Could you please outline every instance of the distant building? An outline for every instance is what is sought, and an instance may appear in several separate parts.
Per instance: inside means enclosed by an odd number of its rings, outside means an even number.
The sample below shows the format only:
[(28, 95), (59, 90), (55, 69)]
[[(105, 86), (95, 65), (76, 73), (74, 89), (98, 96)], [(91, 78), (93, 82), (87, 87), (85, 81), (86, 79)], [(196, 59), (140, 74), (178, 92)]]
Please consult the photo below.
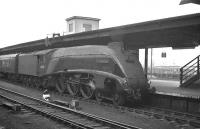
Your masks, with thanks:
[[(149, 49), (148, 54), (148, 74), (155, 78), (179, 80), (180, 70), (180, 68), (195, 58), (200, 55), (200, 46), (193, 49), (173, 49), (169, 47), (163, 48), (157, 48)], [(140, 61), (144, 68), (144, 49), (140, 49), (139, 57)], [(195, 67), (198, 64), (194, 64)], [(152, 59), (150, 58), (152, 57)], [(152, 49), (152, 52), (151, 51)], [(152, 56), (151, 55), (152, 53)]]
[[(199, 55), (200, 55), (200, 46), (193, 49), (173, 49), (169, 47), (163, 48), (153, 48), (152, 57), (152, 65), (153, 67), (160, 66), (177, 66), (181, 67), (183, 66), (195, 58)], [(143, 66), (144, 64), (144, 49), (140, 49), (140, 54), (139, 52), (140, 57), (140, 61)], [(151, 67), (151, 49), (149, 49), (148, 56), (148, 66)]]
[(100, 19), (96, 18), (86, 17), (78, 16), (74, 16), (66, 19), (67, 23), (67, 34), (79, 33), (80, 32), (89, 31), (99, 29), (99, 23)]
[(180, 72), (180, 66), (155, 66), (152, 68), (152, 72), (150, 67), (149, 69), (148, 67), (148, 74), (151, 75), (151, 73), (153, 78), (166, 79), (175, 80), (179, 80), (180, 76), (179, 78)]

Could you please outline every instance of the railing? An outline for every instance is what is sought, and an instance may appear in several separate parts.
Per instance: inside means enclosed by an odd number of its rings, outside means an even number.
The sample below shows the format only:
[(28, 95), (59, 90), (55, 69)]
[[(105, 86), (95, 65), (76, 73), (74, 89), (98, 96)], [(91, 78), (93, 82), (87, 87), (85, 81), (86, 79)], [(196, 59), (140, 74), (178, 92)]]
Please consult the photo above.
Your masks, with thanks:
[(180, 69), (180, 86), (187, 86), (192, 83), (198, 79), (200, 79), (200, 55), (199, 55), (181, 68)]

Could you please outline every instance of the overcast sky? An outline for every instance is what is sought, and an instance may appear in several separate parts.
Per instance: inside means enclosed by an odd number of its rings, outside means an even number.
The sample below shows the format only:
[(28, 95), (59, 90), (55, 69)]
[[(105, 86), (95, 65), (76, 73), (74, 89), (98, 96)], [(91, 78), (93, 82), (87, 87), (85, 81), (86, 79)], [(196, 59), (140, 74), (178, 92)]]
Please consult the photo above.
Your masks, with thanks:
[(0, 48), (7, 46), (39, 39), (45, 38), (48, 34), (57, 33), (61, 33), (66, 30), (66, 23), (65, 19), (72, 16), (83, 16), (99, 18), (101, 19), (100, 24), (100, 28), (105, 28), (122, 25), (152, 20), (182, 15), (200, 12), (200, 6), (193, 4), (179, 5), (180, 0), (0, 0), (0, 14), (1, 18), (0, 23)]
[[(65, 32), (67, 27), (65, 19), (72, 16), (81, 16), (92, 17), (101, 19), (100, 24), (100, 28), (106, 28), (123, 25), (165, 18), (189, 14), (196, 13), (200, 13), (200, 5), (190, 4), (183, 5), (179, 5), (180, 0), (0, 0), (0, 18), (1, 16), (0, 25), (0, 48), (26, 42), (45, 38), (48, 34), (57, 33), (61, 33)], [(197, 48), (195, 51), (191, 50), (172, 51), (170, 47), (167, 50), (170, 54), (167, 53), (167, 57), (171, 63), (170, 65), (182, 65), (196, 56), (200, 53), (200, 48)], [(157, 51), (159, 52), (154, 51), (154, 58), (160, 58), (160, 53), (166, 50), (162, 49)], [(189, 56), (187, 59), (180, 60), (184, 56), (182, 55)], [(164, 65), (162, 61), (157, 61), (153, 64), (160, 63)], [(167, 58), (163, 61), (167, 63)], [(143, 56), (145, 55), (141, 54)]]

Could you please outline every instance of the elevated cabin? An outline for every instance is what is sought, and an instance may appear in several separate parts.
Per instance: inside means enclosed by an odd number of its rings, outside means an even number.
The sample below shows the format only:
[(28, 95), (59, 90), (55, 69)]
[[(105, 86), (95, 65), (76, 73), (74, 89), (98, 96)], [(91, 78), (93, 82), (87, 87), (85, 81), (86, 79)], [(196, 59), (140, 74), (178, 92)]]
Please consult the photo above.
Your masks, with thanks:
[(76, 16), (72, 16), (74, 17), (70, 17), (66, 19), (67, 23), (67, 31), (65, 31), (69, 34), (78, 33), (82, 32), (95, 30), (99, 29), (99, 23), (100, 19), (96, 18), (88, 17)]

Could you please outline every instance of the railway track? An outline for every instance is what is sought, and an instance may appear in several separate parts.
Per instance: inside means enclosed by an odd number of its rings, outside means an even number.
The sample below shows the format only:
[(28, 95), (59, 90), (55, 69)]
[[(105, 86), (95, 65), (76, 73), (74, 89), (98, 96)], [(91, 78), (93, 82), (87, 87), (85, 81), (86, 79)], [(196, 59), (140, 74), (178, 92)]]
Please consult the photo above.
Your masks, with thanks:
[[(121, 112), (134, 112), (138, 114), (143, 114), (157, 119), (164, 120), (168, 121), (169, 123), (173, 123), (177, 125), (179, 127), (183, 129), (186, 128), (200, 128), (200, 114), (192, 114), (184, 112), (182, 112), (166, 109), (149, 106), (144, 105), (140, 105), (135, 107), (119, 106), (116, 106), (110, 103), (102, 102), (98, 102), (95, 100), (90, 100), (84, 99), (81, 97), (75, 97), (75, 98), (80, 100), (83, 101), (94, 104), (100, 104), (100, 105), (109, 107), (114, 108), (120, 111)], [(56, 92), (57, 95), (65, 96), (74, 98), (74, 97), (67, 94), (64, 94), (62, 95)]]
[(3, 88), (0, 88), (0, 97), (16, 103), (20, 104), (29, 109), (48, 117), (52, 119), (54, 119), (68, 125), (69, 126), (73, 128), (82, 129), (139, 129), (141, 128), (129, 125), (107, 119), (93, 115), (86, 113), (78, 111), (72, 109), (44, 101), (28, 96)]
[(57, 92), (53, 92), (53, 93), (62, 97), (68, 97), (80, 100), (81, 101), (87, 102), (89, 103), (96, 104), (100, 105), (105, 106), (119, 110), (119, 112), (127, 112), (129, 113), (134, 112), (138, 114), (143, 114), (157, 119), (164, 120), (168, 121), (170, 123), (175, 124), (175, 126), (182, 128), (182, 129), (187, 128), (187, 129), (200, 128), (200, 115), (198, 114), (192, 114), (184, 112), (180, 112), (172, 110), (166, 109), (143, 105), (136, 107), (117, 106), (116, 106), (110, 103), (104, 102), (98, 102), (95, 100), (89, 99), (91, 100), (84, 99), (81, 97), (76, 96), (72, 96), (68, 94), (61, 94)]
[[(102, 102), (104, 103), (99, 103), (102, 105), (116, 108), (122, 112), (135, 112), (135, 113), (147, 115), (147, 116), (162, 120), (165, 120), (171, 123), (175, 123), (178, 127), (182, 128), (186, 127), (185, 128), (191, 127), (192, 128), (200, 128), (200, 116), (199, 114), (195, 115), (196, 114), (191, 114), (183, 112), (179, 112), (177, 111), (171, 110), (160, 108), (147, 106), (145, 105), (141, 105), (137, 107), (132, 108), (134, 107), (117, 106), (119, 107), (114, 106), (111, 104), (106, 103)], [(91, 102), (94, 103), (96, 102)]]

